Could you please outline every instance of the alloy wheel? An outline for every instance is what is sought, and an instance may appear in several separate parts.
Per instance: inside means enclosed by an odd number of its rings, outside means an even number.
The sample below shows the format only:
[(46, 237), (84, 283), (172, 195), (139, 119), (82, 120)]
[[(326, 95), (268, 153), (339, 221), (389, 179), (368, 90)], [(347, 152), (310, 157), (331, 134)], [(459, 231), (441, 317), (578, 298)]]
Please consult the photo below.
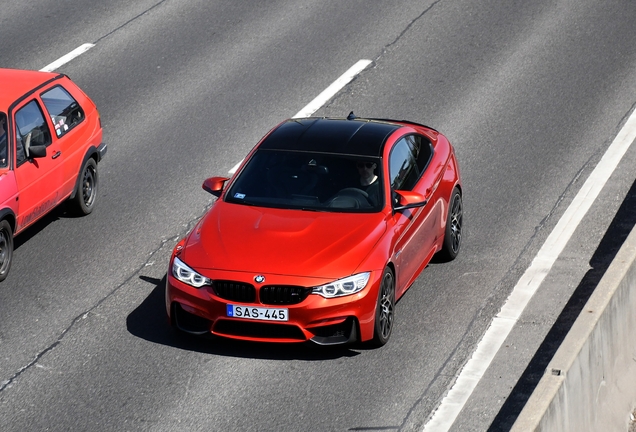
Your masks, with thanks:
[(379, 323), (379, 328), (378, 328), (381, 338), (385, 340), (389, 338), (392, 328), (394, 316), (394, 282), (392, 273), (387, 271), (384, 275), (381, 286), (381, 291), (379, 305), (380, 310), (378, 315)]
[(451, 244), (452, 250), (456, 253), (459, 249), (461, 243), (462, 227), (463, 211), (462, 204), (461, 195), (455, 193), (451, 208), (450, 226)]

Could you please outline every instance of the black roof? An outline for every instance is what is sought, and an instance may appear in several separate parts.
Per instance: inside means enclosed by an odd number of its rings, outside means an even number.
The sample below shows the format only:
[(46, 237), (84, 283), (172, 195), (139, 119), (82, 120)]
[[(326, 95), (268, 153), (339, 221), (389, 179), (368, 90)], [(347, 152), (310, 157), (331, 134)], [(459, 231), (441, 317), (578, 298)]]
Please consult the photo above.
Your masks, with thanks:
[(369, 156), (381, 156), (384, 143), (390, 134), (401, 127), (401, 125), (384, 121), (357, 118), (353, 119), (333, 118), (303, 118), (288, 120), (275, 129), (260, 145), (259, 149), (308, 151)]

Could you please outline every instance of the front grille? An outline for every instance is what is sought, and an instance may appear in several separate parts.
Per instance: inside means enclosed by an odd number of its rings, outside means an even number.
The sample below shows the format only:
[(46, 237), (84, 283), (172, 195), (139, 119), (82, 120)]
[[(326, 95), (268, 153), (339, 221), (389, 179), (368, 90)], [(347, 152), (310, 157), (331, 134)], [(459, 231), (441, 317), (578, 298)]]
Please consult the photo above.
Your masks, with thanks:
[(256, 293), (255, 288), (251, 284), (240, 282), (215, 280), (213, 284), (213, 288), (215, 295), (226, 300), (244, 303), (254, 303), (256, 299)]
[(261, 339), (289, 339), (303, 341), (306, 339), (302, 331), (295, 325), (283, 324), (272, 324), (260, 321), (258, 322), (233, 321), (229, 320), (217, 320), (213, 328), (213, 332), (222, 335), (242, 337), (247, 337)]
[(311, 292), (311, 288), (307, 288), (298, 286), (264, 286), (260, 288), (259, 293), (260, 303), (268, 305), (291, 305), (301, 303)]

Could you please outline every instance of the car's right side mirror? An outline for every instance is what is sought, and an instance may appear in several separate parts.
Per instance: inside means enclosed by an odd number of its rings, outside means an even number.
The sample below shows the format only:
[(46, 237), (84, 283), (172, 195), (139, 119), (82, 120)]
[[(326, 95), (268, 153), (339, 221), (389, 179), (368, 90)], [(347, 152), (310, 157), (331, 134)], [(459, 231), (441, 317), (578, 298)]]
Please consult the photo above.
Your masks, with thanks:
[(225, 177), (213, 177), (205, 180), (202, 186), (203, 189), (217, 197), (221, 196), (225, 183), (229, 179)]
[(428, 202), (422, 194), (416, 192), (410, 191), (396, 190), (394, 193), (396, 200), (396, 202), (393, 208), (395, 212), (413, 208), (425, 206)]

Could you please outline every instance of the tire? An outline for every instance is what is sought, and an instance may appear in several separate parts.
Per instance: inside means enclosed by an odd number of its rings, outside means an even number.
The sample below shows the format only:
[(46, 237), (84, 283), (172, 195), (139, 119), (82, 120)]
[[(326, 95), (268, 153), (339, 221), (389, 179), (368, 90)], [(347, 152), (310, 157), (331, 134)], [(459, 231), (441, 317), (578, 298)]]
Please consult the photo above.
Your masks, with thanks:
[(76, 212), (81, 215), (89, 215), (93, 210), (97, 196), (98, 188), (98, 174), (97, 165), (94, 159), (89, 158), (85, 163), (82, 169), (73, 201)]
[(372, 341), (372, 345), (378, 347), (385, 345), (390, 338), (394, 322), (395, 304), (395, 281), (393, 273), (390, 268), (386, 267), (384, 271), (379, 289), (374, 324), (374, 337)]
[(455, 188), (449, 201), (447, 219), (443, 244), (439, 254), (442, 259), (446, 261), (454, 260), (457, 256), (460, 250), (462, 237), (463, 215), (463, 205), (461, 193), (460, 193), (458, 188)]
[(13, 234), (11, 226), (8, 221), (2, 220), (0, 223), (0, 282), (6, 279), (8, 275), (11, 266), (13, 250)]

